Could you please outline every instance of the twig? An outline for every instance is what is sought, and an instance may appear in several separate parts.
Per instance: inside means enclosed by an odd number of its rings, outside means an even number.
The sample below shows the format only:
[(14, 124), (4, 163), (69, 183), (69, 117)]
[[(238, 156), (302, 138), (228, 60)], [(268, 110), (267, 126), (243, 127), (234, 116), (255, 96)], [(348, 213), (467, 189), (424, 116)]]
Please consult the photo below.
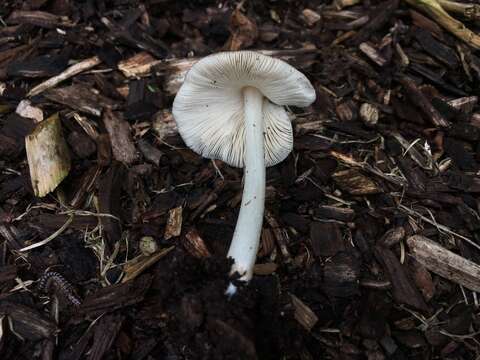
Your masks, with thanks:
[(444, 9), (437, 0), (404, 0), (409, 4), (421, 10), (427, 14), (448, 31), (474, 48), (480, 49), (480, 36), (470, 30), (461, 22), (450, 16)]
[(480, 250), (480, 246), (470, 239), (451, 230), (446, 226), (441, 224), (439, 224), (435, 221), (433, 221), (419, 213), (401, 204), (397, 207), (401, 210), (412, 216), (415, 216), (428, 223), (436, 227), (439, 231), (452, 235), (465, 241), (476, 248)]
[(216, 172), (220, 177), (223, 180), (225, 180), (223, 175), (219, 168), (218, 167), (215, 160), (213, 159), (211, 159), (212, 164)]
[(438, 0), (438, 3), (447, 11), (456, 13), (460, 14), (466, 18), (470, 20), (480, 20), (480, 4), (473, 4), (461, 3), (448, 0)]
[(80, 73), (96, 66), (102, 62), (96, 55), (71, 66), (63, 72), (45, 81), (31, 89), (27, 95), (29, 97), (37, 95), (44, 91), (57, 85), (61, 82), (76, 75)]
[(437, 243), (425, 237), (418, 235), (414, 235), (407, 240), (412, 256), (421, 264), (431, 271), (453, 282), (473, 291), (480, 291), (480, 266), (477, 264), (443, 247)]
[(404, 187), (408, 183), (403, 179), (397, 179), (397, 178), (387, 174), (385, 174), (379, 170), (364, 162), (359, 162), (349, 156), (339, 152), (332, 150), (328, 154), (337, 160), (338, 160), (350, 166), (359, 168), (363, 170), (371, 173), (396, 185)]

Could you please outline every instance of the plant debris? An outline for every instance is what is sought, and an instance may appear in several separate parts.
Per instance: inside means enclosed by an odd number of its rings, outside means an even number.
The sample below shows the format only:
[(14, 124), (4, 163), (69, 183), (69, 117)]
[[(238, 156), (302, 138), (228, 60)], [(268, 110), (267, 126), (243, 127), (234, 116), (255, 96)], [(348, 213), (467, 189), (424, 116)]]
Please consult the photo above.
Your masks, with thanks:
[[(132, 1), (3, 0), (0, 12), (0, 358), (5, 359), (81, 360), (120, 359), (477, 359), (480, 355), (479, 267), (480, 263), (480, 65), (480, 7), (474, 0), (188, 1)], [(317, 92), (317, 101), (306, 109), (289, 108), (295, 115), (293, 151), (284, 162), (267, 169), (266, 198), (261, 243), (252, 281), (229, 300), (225, 295), (231, 261), (225, 258), (234, 230), (243, 187), (243, 170), (200, 157), (184, 145), (171, 112), (172, 101), (193, 63), (217, 51), (252, 49), (288, 62), (307, 76)]]

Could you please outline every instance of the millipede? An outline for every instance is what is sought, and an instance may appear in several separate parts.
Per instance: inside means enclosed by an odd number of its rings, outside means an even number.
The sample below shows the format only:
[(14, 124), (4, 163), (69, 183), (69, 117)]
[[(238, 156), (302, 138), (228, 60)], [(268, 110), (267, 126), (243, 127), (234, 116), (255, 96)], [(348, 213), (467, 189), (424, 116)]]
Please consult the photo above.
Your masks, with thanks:
[(48, 271), (43, 274), (39, 280), (38, 288), (43, 292), (47, 292), (53, 284), (54, 289), (62, 293), (66, 298), (70, 302), (75, 306), (81, 306), (81, 301), (73, 287), (62, 275), (57, 272), (52, 271)]

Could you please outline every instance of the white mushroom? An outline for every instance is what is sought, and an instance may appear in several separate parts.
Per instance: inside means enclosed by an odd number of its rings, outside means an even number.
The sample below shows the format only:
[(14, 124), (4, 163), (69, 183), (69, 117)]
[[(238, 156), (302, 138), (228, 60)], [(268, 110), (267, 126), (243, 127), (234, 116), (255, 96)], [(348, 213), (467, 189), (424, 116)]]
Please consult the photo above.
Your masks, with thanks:
[(251, 51), (238, 51), (214, 54), (201, 59), (190, 69), (173, 103), (173, 115), (177, 123), (179, 133), (190, 148), (206, 158), (219, 159), (235, 167), (244, 167), (244, 187), (240, 212), (228, 255), (234, 259), (232, 274), (238, 272), (241, 276), (241, 280), (247, 281), (251, 279), (258, 249), (263, 219), (265, 192), (265, 167), (274, 165), (285, 159), (293, 148), (293, 135), (291, 122), (284, 106), (307, 107), (316, 100), (315, 91), (308, 79), (301, 73), (285, 62)]

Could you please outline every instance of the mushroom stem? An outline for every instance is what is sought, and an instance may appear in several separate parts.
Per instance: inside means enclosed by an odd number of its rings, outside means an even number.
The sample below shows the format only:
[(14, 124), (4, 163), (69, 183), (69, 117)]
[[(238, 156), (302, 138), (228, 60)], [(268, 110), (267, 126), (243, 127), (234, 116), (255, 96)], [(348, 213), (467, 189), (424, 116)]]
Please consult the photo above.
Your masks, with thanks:
[(243, 89), (245, 121), (245, 150), (244, 185), (241, 206), (232, 241), (227, 255), (235, 260), (231, 270), (231, 274), (238, 272), (241, 276), (240, 280), (247, 281), (251, 279), (258, 249), (263, 220), (265, 193), (265, 185), (266, 177), (264, 147), (264, 122), (262, 109), (263, 101), (263, 94), (257, 89), (253, 87), (247, 87)]

